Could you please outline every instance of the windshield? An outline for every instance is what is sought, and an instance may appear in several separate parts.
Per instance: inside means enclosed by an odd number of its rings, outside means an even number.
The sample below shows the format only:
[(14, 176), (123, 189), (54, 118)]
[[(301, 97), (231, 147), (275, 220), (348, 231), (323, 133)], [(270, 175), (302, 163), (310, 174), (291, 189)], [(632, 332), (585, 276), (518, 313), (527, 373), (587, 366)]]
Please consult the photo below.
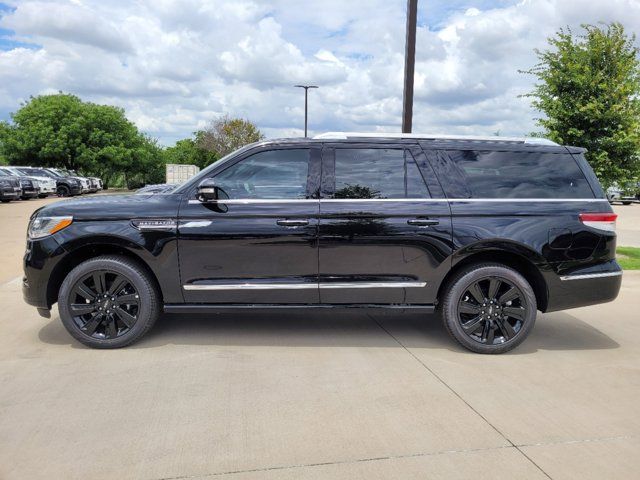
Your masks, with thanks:
[(10, 174), (6, 171), (4, 169), (0, 169), (0, 176), (11, 176), (11, 174)]
[(195, 176), (184, 182), (179, 184), (163, 193), (182, 193), (183, 188), (197, 183), (208, 176), (209, 172), (214, 168), (218, 167), (222, 164), (242, 153), (258, 145), (263, 142), (254, 142), (238, 149), (228, 154), (227, 155), (211, 164), (201, 171)]
[(63, 177), (63, 176), (59, 171), (52, 169), (48, 169), (47, 171), (51, 173), (54, 177)]
[(21, 173), (28, 175), (41, 176), (51, 178), (55, 178), (55, 175), (43, 169), (31, 168), (17, 168), (17, 170)]

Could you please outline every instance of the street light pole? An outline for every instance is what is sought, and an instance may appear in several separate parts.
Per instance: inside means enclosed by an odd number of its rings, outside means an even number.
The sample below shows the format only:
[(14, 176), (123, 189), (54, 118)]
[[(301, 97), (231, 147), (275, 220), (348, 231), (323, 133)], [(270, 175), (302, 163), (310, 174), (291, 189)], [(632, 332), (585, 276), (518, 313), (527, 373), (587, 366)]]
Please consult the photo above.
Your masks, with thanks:
[(311, 89), (316, 89), (320, 87), (313, 85), (295, 85), (295, 87), (300, 88), (304, 88), (305, 92), (305, 111), (304, 132), (305, 139), (308, 135), (307, 136), (308, 114), (308, 91), (311, 87)]
[(405, 58), (404, 86), (403, 97), (403, 110), (402, 133), (412, 133), (412, 127), (414, 85), (415, 57), (417, 17), (417, 8), (418, 0), (407, 0), (407, 16), (406, 35)]

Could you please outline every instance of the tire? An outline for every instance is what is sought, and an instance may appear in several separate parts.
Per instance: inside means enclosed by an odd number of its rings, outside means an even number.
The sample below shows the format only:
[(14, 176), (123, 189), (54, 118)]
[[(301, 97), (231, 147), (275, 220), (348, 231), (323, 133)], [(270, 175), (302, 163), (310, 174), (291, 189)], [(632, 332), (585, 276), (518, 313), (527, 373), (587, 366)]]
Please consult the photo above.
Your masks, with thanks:
[(491, 354), (504, 353), (513, 349), (524, 341), (534, 326), (537, 313), (537, 305), (535, 295), (531, 286), (521, 274), (505, 265), (489, 263), (483, 263), (470, 266), (459, 272), (448, 284), (442, 304), (442, 314), (444, 326), (450, 335), (462, 346), (476, 353)]
[(38, 198), (43, 199), (41, 198), (45, 198), (49, 195), (47, 194), (40, 194), (39, 193)]
[(61, 185), (57, 187), (57, 195), (60, 197), (66, 197), (70, 196), (70, 188), (65, 185)]
[(8, 203), (12, 200), (5, 199), (1, 199), (3, 200), (0, 200), (2, 203)]
[(633, 202), (629, 201), (623, 201), (622, 204), (625, 205), (629, 205)]
[(87, 260), (76, 267), (69, 273), (63, 282), (59, 292), (58, 305), (61, 320), (68, 332), (76, 339), (85, 345), (93, 348), (108, 349), (125, 347), (137, 341), (149, 331), (159, 316), (161, 306), (159, 293), (154, 282), (142, 267), (136, 262), (121, 256), (110, 255)]

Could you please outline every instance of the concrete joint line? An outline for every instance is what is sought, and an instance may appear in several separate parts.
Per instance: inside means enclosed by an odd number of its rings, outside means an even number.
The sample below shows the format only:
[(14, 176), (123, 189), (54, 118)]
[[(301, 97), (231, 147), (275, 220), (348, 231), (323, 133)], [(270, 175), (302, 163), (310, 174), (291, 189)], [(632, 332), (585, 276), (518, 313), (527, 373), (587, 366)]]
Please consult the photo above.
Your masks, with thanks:
[(542, 473), (551, 480), (553, 478), (527, 455), (504, 434), (455, 390), (420, 359), (397, 338), (392, 334), (380, 323), (370, 315), (367, 316), (374, 322), (395, 341), (421, 365), (432, 375), (448, 389), (468, 407), (473, 412), (478, 416), (493, 429), (506, 441), (522, 455)]
[(336, 465), (344, 465), (398, 459), (426, 457), (450, 454), (455, 454), (474, 453), (506, 449), (517, 448), (510, 445), (503, 446), (473, 449), (451, 450), (446, 450), (434, 452), (427, 452), (401, 455), (377, 457), (348, 460), (342, 460), (303, 464), (278, 466), (231, 471), (220, 472), (198, 475), (189, 475), (157, 478), (153, 480), (183, 480), (205, 478), (227, 475), (262, 472), (307, 468)]

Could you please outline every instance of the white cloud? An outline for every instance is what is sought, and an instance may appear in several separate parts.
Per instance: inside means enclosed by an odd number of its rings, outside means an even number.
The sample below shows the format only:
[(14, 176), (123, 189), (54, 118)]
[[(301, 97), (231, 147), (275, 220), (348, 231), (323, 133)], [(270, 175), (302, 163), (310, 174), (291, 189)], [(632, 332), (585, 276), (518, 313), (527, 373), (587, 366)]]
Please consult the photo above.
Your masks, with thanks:
[[(300, 135), (304, 112), (302, 92), (292, 86), (298, 83), (315, 83), (322, 87), (309, 93), (311, 130), (400, 130), (404, 54), (405, 0), (311, 0), (299, 3), (292, 0), (187, 0), (37, 1), (25, 0), (13, 4), (14, 10), (1, 12), (0, 27), (14, 31), (14, 41), (35, 44), (34, 49), (0, 42), (0, 118), (5, 117), (31, 95), (61, 90), (75, 93), (87, 100), (121, 105), (140, 128), (168, 143), (188, 135), (223, 113), (251, 118), (270, 136)], [(431, 26), (421, 23), (418, 33), (414, 117), (414, 130), (427, 132), (520, 135), (532, 131), (535, 114), (520, 95), (530, 90), (534, 80), (517, 72), (536, 63), (533, 48), (544, 48), (546, 39), (562, 26), (620, 20), (630, 32), (640, 30), (640, 2), (633, 0), (611, 0), (605, 3), (588, 0), (525, 0), (518, 3), (501, 0), (438, 1), (428, 3), (429, 11), (440, 12)]]

